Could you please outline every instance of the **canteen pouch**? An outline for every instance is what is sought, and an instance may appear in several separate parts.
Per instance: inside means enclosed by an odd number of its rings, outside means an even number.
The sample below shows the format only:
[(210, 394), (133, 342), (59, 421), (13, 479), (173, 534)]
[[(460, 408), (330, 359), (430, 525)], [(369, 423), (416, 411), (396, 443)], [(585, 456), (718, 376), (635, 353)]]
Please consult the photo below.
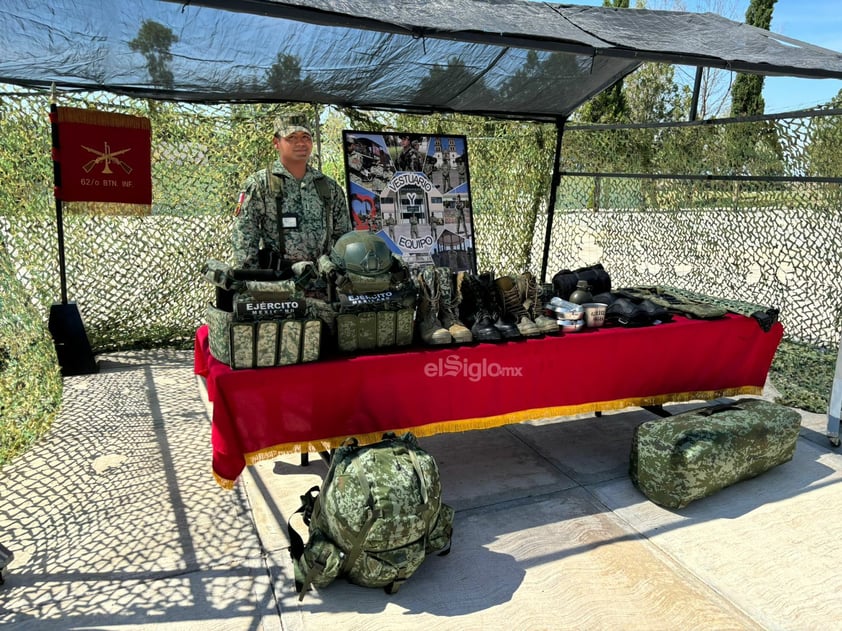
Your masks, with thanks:
[(229, 329), (233, 319), (233, 314), (229, 311), (225, 311), (218, 308), (211, 304), (208, 304), (206, 310), (206, 322), (208, 326), (208, 332), (209, 350), (214, 358), (223, 363), (230, 365), (231, 361), (229, 334)]

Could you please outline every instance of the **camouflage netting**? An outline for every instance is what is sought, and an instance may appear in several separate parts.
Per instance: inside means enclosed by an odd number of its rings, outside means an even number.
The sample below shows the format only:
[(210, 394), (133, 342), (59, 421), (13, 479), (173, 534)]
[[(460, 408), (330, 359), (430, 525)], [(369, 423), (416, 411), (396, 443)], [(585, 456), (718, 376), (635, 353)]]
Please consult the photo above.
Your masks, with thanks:
[[(638, 127), (569, 127), (563, 136), (562, 169), (547, 268), (548, 279), (557, 270), (602, 262), (617, 285), (662, 284), (732, 300), (778, 307), (790, 339), (820, 346), (834, 346), (839, 339), (842, 278), (835, 249), (840, 241), (840, 184), (783, 180), (793, 176), (837, 177), (842, 171), (836, 143), (842, 132), (842, 120), (836, 115), (745, 123)], [(64, 218), (68, 296), (79, 304), (94, 350), (189, 341), (213, 293), (198, 277), (199, 266), (208, 258), (228, 259), (231, 213), (240, 182), (273, 157), (270, 141), (273, 116), (291, 106), (206, 106), (136, 101), (110, 95), (60, 96), (58, 104), (102, 108), (150, 116), (153, 130), (153, 215), (116, 216), (101, 204), (66, 203)], [(401, 126), (436, 124), (445, 133), (467, 132), (479, 269), (499, 272), (540, 271), (554, 138), (552, 126), (520, 123), (480, 123), (443, 119), (403, 119)], [(21, 281), (45, 311), (60, 296), (46, 94), (3, 96), (0, 125), (4, 138), (0, 175), (7, 184), (0, 193), (0, 229)], [(338, 132), (324, 129), (321, 153), (326, 171), (344, 183)], [(706, 180), (734, 175), (767, 178), (761, 181)]]
[[(842, 293), (840, 212), (842, 163), (842, 110), (830, 110), (809, 116), (772, 117), (752, 122), (644, 127), (567, 127), (563, 136), (561, 181), (554, 215), (547, 274), (600, 262), (609, 271), (615, 286), (647, 284), (667, 285), (728, 300), (779, 308), (788, 340), (834, 353), (839, 340)], [(240, 182), (274, 157), (270, 141), (274, 116), (280, 113), (317, 111), (310, 105), (201, 105), (134, 100), (109, 93), (57, 93), (57, 105), (149, 116), (152, 125), (153, 207), (147, 216), (132, 208), (76, 203), (64, 205), (67, 296), (78, 304), (94, 352), (162, 344), (189, 347), (214, 291), (198, 272), (207, 258), (229, 260), (232, 213)], [(494, 121), (462, 116), (370, 116), (360, 113), (350, 122), (335, 112), (322, 112), (317, 146), (323, 170), (345, 183), (341, 130), (369, 125), (421, 132), (467, 135), (478, 267), (500, 273), (541, 272), (555, 137), (553, 125)], [(19, 282), (45, 328), (50, 305), (61, 298), (49, 125), (49, 93), (0, 92), (0, 179), (0, 240), (14, 272), (0, 270), (3, 288)], [(6, 322), (0, 330), (0, 346), (17, 332)], [(830, 392), (823, 382), (812, 392)], [(738, 181), (722, 179), (737, 175), (750, 178)]]
[(49, 428), (58, 410), (62, 394), (62, 382), (53, 343), (46, 328), (42, 326), (38, 312), (24, 288), (14, 278), (12, 263), (0, 240), (0, 284), (3, 288), (0, 298), (0, 468), (13, 455), (23, 451)]
[[(779, 308), (787, 339), (826, 348), (836, 348), (842, 326), (842, 259), (839, 254), (842, 232), (840, 183), (824, 181), (842, 176), (842, 157), (837, 144), (842, 137), (842, 122), (836, 109), (833, 115), (699, 126), (598, 128), (572, 127), (565, 132), (562, 153), (562, 178), (553, 222), (547, 274), (600, 262), (610, 272), (614, 286), (667, 285), (720, 298)], [(539, 214), (533, 240), (533, 260), (540, 260), (547, 217)], [(735, 175), (759, 178), (755, 181), (726, 179)]]

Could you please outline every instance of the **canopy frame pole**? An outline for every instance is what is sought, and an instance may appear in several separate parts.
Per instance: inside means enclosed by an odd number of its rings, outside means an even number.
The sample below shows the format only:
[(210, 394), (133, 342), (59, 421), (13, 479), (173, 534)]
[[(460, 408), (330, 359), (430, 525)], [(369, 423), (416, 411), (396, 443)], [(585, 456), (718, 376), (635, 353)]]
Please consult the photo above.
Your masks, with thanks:
[(542, 283), (546, 283), (549, 252), (551, 240), (555, 205), (557, 197), (557, 191), (560, 184), (561, 176), (560, 166), (562, 143), (564, 128), (567, 121), (567, 117), (561, 117), (556, 119), (555, 123), (556, 129), (556, 139), (553, 168), (547, 214), (542, 262), (540, 278)]
[(688, 121), (694, 121), (697, 119), (698, 107), (703, 71), (703, 67), (697, 65), (692, 96)]

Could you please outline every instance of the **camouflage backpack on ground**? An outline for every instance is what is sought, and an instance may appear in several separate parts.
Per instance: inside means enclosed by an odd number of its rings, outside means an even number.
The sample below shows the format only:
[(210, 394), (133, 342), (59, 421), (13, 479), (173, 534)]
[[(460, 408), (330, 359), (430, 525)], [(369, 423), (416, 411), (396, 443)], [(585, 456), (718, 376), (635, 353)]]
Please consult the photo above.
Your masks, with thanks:
[(449, 553), (454, 510), (441, 501), (441, 483), (437, 464), (431, 456), (417, 445), (415, 436), (408, 432), (399, 438), (389, 432), (380, 443), (360, 447), (352, 437), (334, 453), (329, 470), (321, 487), (313, 487), (302, 498), (302, 505), (296, 513), (302, 513), (309, 530), (309, 540), (305, 546), (301, 536), (288, 524), (297, 591), (301, 600), (310, 586), (325, 587), (338, 577), (344, 576), (352, 583), (368, 587), (383, 587), (387, 593), (393, 594), (418, 568), (429, 553)]

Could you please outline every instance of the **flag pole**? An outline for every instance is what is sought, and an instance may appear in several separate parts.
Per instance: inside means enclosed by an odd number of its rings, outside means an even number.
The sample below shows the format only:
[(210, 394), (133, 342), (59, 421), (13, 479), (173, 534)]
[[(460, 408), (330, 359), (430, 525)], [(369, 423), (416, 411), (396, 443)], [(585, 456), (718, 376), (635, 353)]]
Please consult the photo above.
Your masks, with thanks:
[(65, 258), (62, 202), (60, 194), (61, 188), (61, 172), (59, 159), (59, 142), (55, 85), (53, 83), (51, 93), (50, 115), (51, 127), (51, 134), (53, 159), (54, 192), (57, 228), (59, 265), (61, 296), (61, 304), (65, 305), (68, 303), (67, 294), (66, 267)]
[(51, 304), (48, 327), (54, 342), (58, 361), (64, 376), (96, 373), (99, 369), (91, 348), (77, 304), (68, 301), (64, 244), (63, 213), (61, 194), (61, 175), (58, 112), (55, 85), (53, 83), (51, 93), (50, 117), (51, 125), (52, 155), (54, 170), (54, 191), (57, 227), (60, 281), (61, 285), (61, 302)]

